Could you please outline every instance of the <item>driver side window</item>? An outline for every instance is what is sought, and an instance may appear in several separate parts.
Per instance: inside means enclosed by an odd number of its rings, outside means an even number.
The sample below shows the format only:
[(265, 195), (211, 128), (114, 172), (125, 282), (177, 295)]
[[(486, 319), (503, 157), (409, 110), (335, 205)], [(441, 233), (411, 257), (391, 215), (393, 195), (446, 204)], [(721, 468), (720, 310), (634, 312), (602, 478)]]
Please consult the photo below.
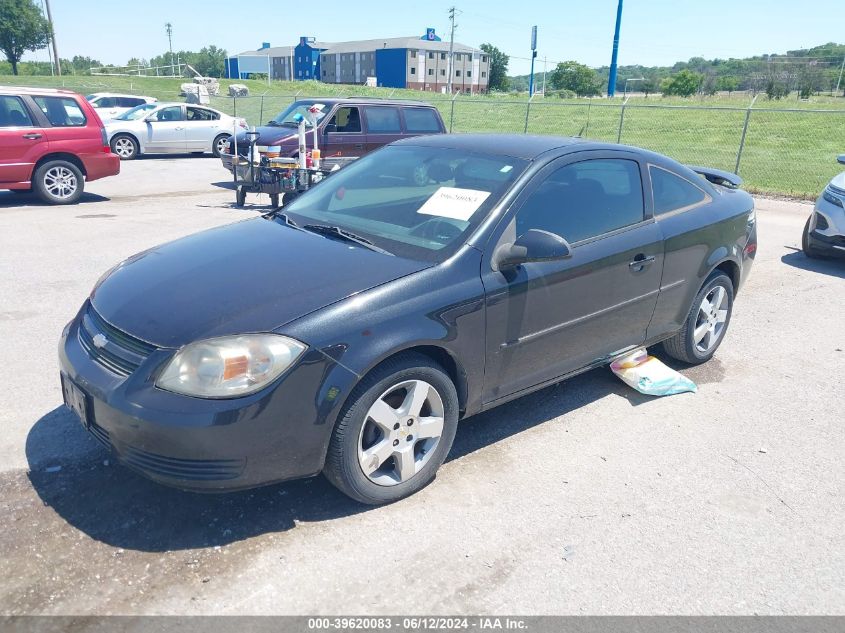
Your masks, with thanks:
[(328, 123), (328, 125), (335, 125), (337, 133), (361, 133), (361, 128), (360, 114), (357, 107), (342, 107), (337, 110)]
[(150, 117), (155, 121), (159, 122), (176, 121), (182, 121), (182, 110), (181, 106), (172, 106), (170, 107), (163, 108)]
[(533, 228), (550, 232), (562, 237), (572, 244), (641, 222), (644, 218), (643, 192), (639, 164), (635, 161), (623, 159), (593, 159), (566, 165), (552, 172), (523, 203), (516, 214), (516, 237)]

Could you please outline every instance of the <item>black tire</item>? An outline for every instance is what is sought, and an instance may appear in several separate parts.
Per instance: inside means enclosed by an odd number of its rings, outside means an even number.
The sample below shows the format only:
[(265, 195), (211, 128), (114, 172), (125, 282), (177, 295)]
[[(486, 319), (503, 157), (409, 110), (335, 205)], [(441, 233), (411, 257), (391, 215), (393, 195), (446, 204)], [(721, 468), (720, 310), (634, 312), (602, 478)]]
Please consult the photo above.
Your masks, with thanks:
[[(668, 355), (676, 359), (692, 365), (700, 364), (710, 360), (721, 344), (729, 327), (732, 311), (734, 295), (734, 286), (729, 276), (720, 271), (714, 271), (707, 279), (694, 300), (691, 308), (682, 328), (675, 336), (663, 342), (663, 348)], [(727, 312), (723, 327), (712, 347), (703, 352), (694, 341), (694, 332), (699, 323), (701, 306), (704, 300), (718, 285), (726, 290)]]
[(40, 199), (48, 204), (61, 205), (76, 204), (84, 192), (84, 178), (80, 169), (74, 164), (68, 161), (60, 160), (52, 160), (44, 163), (37, 168), (33, 177), (33, 189)]
[[(431, 482), (451, 449), (457, 427), (459, 412), (459, 402), (455, 386), (444, 370), (425, 356), (413, 352), (390, 359), (372, 371), (355, 387), (340, 415), (333, 431), (323, 472), (327, 479), (342, 492), (353, 499), (362, 503), (372, 505), (391, 503), (415, 493)], [(374, 403), (393, 386), (409, 380), (423, 380), (435, 389), (443, 403), (444, 423), (438, 443), (433, 447), (431, 455), (418, 472), (405, 481), (391, 485), (380, 485), (370, 480), (364, 473), (359, 463), (358, 450), (363, 427), (367, 421), (367, 415)]]
[(139, 154), (139, 146), (137, 140), (129, 134), (117, 134), (111, 139), (110, 144), (111, 152), (119, 156), (120, 160), (134, 160)]
[(235, 205), (238, 207), (242, 207), (245, 205), (246, 197), (246, 188), (241, 186), (237, 188), (236, 193), (236, 200)]
[(229, 139), (231, 135), (225, 134), (221, 134), (214, 138), (212, 145), (212, 152), (215, 158), (220, 158), (221, 154), (222, 154), (221, 141)]
[(286, 206), (295, 200), (299, 196), (299, 192), (288, 191), (282, 194), (281, 200), (282, 206)]
[(807, 220), (804, 227), (802, 235), (802, 250), (807, 258), (818, 259), (823, 258), (824, 254), (811, 244), (810, 239), (810, 227), (812, 219), (812, 214)]

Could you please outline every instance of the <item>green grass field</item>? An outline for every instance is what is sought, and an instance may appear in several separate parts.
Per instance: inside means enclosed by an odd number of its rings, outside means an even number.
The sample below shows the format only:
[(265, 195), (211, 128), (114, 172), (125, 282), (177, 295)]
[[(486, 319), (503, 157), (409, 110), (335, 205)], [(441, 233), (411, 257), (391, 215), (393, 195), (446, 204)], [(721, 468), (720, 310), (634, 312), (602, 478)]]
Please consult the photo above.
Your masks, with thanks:
[[(251, 80), (238, 82), (250, 87), (251, 98), (212, 97), (212, 107), (244, 117), (252, 125), (266, 121), (288, 105), (297, 97), (361, 96), (423, 99), (435, 103), (454, 132), (523, 132), (527, 128), (528, 133), (582, 136), (612, 142), (617, 140), (623, 99), (534, 99), (528, 109), (526, 95), (494, 95), (478, 97), (458, 97), (454, 103), (445, 95), (397, 89), (325, 84), (318, 82), (265, 82)], [(813, 198), (841, 168), (834, 162), (837, 155), (845, 152), (845, 100), (824, 95), (803, 102), (793, 97), (771, 101), (761, 94), (751, 115), (739, 170), (751, 191)], [(662, 152), (682, 162), (706, 165), (734, 171), (749, 98), (745, 93), (692, 99), (632, 96), (625, 110), (621, 142)], [(83, 93), (110, 91), (143, 94), (163, 100), (179, 100), (179, 84), (186, 80), (176, 78), (67, 76), (62, 78), (1, 76), (0, 84), (64, 87)], [(225, 93), (230, 80), (221, 80), (221, 92)]]

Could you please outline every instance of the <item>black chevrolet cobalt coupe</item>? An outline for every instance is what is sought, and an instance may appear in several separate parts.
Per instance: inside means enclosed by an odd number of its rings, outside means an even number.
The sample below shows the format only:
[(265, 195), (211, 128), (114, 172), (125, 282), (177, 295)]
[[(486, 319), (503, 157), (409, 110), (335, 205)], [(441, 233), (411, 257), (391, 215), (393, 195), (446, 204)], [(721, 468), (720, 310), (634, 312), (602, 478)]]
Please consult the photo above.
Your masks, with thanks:
[(157, 481), (184, 489), (231, 490), (323, 473), (346, 495), (372, 505), (397, 500), (430, 483), (449, 452), (459, 420), (607, 362), (636, 347), (662, 343), (667, 353), (690, 364), (708, 361), (725, 337), (736, 294), (749, 272), (757, 248), (753, 201), (732, 174), (681, 165), (665, 157), (635, 148), (552, 137), (481, 135), (437, 135), (400, 141), (355, 162), (277, 212), (207, 231), (134, 255), (105, 274), (61, 337), (61, 378), (65, 401), (92, 434), (115, 452), (121, 463)]

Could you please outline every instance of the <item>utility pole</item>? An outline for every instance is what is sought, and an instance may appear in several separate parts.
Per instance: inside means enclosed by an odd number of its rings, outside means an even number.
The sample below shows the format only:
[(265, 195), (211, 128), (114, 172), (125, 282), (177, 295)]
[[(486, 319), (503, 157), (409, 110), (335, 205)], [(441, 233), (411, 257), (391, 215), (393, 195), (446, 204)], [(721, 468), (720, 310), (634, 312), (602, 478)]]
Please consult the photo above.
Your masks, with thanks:
[(172, 38), (172, 24), (168, 22), (165, 25), (168, 38), (169, 42), (169, 59), (171, 67), (171, 76), (175, 75), (173, 64)]
[(545, 97), (546, 80), (547, 64), (547, 56), (544, 56), (543, 78), (543, 96)]
[(455, 23), (456, 8), (452, 6), (449, 11), (449, 15), (451, 23), (450, 43), (449, 52), (449, 57), (447, 67), (448, 78), (447, 85), (447, 91), (450, 95), (452, 93), (454, 69), (453, 64), (454, 34), (457, 25)]
[(537, 44), (537, 27), (536, 25), (532, 27), (531, 36), (531, 48), (532, 52), (531, 61), (531, 69), (529, 83), (529, 99), (534, 95), (534, 67), (535, 59), (537, 56), (536, 48)]
[(623, 0), (618, 0), (618, 5), (613, 44), (611, 65), (610, 68), (607, 94), (608, 98), (612, 98), (615, 94), (616, 81), (617, 77), (617, 64), (621, 22), (623, 6)]
[(845, 71), (845, 57), (843, 57), (843, 62), (840, 71), (836, 86), (836, 88), (835, 92), (838, 94), (843, 75), (843, 71)]
[(50, 27), (50, 38), (53, 54), (55, 60), (57, 75), (62, 76), (61, 66), (56, 44), (55, 31), (52, 18), (49, 0), (45, 0), (47, 17)]

